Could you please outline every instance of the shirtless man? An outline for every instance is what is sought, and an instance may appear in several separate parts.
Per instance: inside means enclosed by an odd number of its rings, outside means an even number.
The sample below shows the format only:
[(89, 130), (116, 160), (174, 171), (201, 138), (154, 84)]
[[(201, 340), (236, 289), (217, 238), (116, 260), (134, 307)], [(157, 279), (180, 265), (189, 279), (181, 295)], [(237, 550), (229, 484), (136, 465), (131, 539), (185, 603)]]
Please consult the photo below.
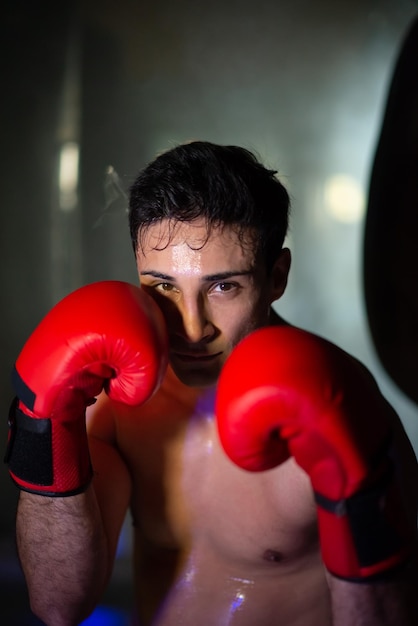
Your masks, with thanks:
[[(15, 366), (19, 408), (12, 412), (8, 458), (12, 477), (21, 489), (17, 520), (18, 547), (33, 610), (49, 626), (75, 626), (97, 605), (111, 574), (121, 526), (130, 507), (134, 525), (134, 571), (139, 625), (165, 626), (414, 626), (417, 622), (416, 592), (409, 593), (417, 572), (413, 556), (416, 533), (418, 471), (415, 457), (401, 424), (361, 365), (337, 348), (290, 326), (270, 308), (285, 290), (290, 264), (290, 251), (284, 247), (290, 198), (275, 175), (242, 149), (195, 141), (162, 154), (139, 175), (130, 192), (131, 233), (142, 289), (111, 282), (84, 287), (52, 310), (25, 346)], [(270, 388), (285, 384), (295, 392), (297, 429), (286, 422), (288, 410), (265, 396), (247, 399), (246, 389), (280, 371)], [(336, 386), (335, 398), (346, 397), (342, 407), (326, 391), (326, 407), (334, 407), (336, 424), (323, 417), (321, 376)], [(376, 539), (379, 524), (394, 515), (396, 530), (393, 545), (386, 530)], [(396, 474), (387, 477), (386, 435), (389, 431)], [(353, 502), (358, 522), (337, 508), (344, 501)], [(33, 423), (53, 428), (46, 447)], [(83, 356), (76, 364), (66, 360), (66, 343)], [(87, 346), (89, 330), (101, 333), (100, 346)], [(255, 431), (261, 423), (268, 445), (260, 444)], [(307, 380), (300, 384), (301, 362), (309, 364)], [(41, 480), (47, 463), (53, 468), (49, 479)], [(233, 410), (238, 397), (246, 399), (239, 410)], [(165, 373), (166, 337), (170, 364)], [(86, 404), (88, 441), (83, 426)], [(366, 495), (366, 502), (356, 498), (357, 491)], [(380, 502), (370, 515), (370, 503)], [(370, 558), (368, 545), (377, 548)]]

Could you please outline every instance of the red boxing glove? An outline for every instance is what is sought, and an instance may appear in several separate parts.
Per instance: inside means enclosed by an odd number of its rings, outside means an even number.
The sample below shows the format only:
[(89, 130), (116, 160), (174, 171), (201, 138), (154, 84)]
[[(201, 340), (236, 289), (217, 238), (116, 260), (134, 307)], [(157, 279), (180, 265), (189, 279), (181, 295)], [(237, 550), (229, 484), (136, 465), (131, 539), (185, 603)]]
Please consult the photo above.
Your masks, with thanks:
[(319, 531), (323, 561), (330, 572), (339, 577), (351, 580), (365, 580), (381, 575), (407, 559), (416, 531), (404, 511), (390, 454), (391, 434), (394, 412), (382, 395), (370, 373), (356, 360), (334, 345), (307, 332), (294, 328), (282, 326), (261, 329), (246, 337), (232, 352), (221, 373), (217, 395), (216, 410), (220, 440), (228, 456), (240, 467), (253, 471), (267, 470), (283, 462), (291, 455), (308, 474), (316, 497)]
[(6, 458), (12, 478), (19, 487), (30, 492), (52, 496), (73, 495), (84, 490), (90, 482), (92, 474), (85, 423), (85, 409), (103, 389), (116, 401), (137, 406), (149, 398), (161, 382), (168, 361), (167, 336), (162, 315), (153, 300), (140, 287), (117, 281), (103, 281), (80, 288), (63, 299), (48, 313), (29, 338), (17, 360), (13, 380), (18, 399), (11, 407), (8, 447)]

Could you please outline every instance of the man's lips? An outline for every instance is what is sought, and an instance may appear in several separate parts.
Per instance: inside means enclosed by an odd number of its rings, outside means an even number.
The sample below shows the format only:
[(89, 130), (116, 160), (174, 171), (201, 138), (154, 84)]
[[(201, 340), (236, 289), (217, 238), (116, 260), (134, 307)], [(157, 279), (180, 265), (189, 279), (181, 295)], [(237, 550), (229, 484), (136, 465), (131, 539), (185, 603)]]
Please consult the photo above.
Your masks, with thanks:
[(213, 360), (220, 356), (222, 353), (220, 352), (212, 354), (202, 353), (196, 353), (176, 352), (172, 352), (172, 356), (182, 361), (187, 362), (204, 362)]

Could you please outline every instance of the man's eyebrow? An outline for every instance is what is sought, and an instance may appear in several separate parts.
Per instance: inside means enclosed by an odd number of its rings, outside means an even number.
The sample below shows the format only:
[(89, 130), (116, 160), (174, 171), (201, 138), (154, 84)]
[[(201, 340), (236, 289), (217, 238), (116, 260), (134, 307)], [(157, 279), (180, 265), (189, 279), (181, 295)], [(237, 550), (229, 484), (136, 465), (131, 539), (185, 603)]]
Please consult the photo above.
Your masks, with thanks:
[[(235, 277), (242, 276), (252, 275), (254, 272), (253, 268), (245, 270), (232, 270), (213, 274), (205, 275), (201, 277), (202, 281), (209, 282), (213, 282), (225, 280)], [(140, 276), (151, 276), (155, 278), (169, 282), (176, 282), (176, 278), (167, 274), (163, 273), (153, 270), (147, 270), (140, 272)]]
[(202, 277), (202, 280), (209, 282), (215, 282), (224, 280), (229, 279), (234, 277), (252, 275), (255, 271), (252, 269), (248, 269), (246, 270), (234, 270), (222, 272), (217, 273), (208, 275)]
[(142, 276), (152, 276), (152, 277), (171, 282), (175, 282), (175, 278), (169, 275), (152, 270), (149, 270), (140, 272), (141, 277)]

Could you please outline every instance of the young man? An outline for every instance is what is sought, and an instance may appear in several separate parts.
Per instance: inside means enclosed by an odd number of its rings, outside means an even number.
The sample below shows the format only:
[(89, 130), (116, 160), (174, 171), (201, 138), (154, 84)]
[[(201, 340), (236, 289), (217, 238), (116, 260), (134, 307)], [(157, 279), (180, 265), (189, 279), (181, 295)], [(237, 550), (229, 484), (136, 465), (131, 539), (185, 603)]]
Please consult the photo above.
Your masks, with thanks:
[[(416, 459), (399, 420), (381, 396), (372, 378), (357, 361), (331, 344), (288, 325), (270, 307), (285, 292), (291, 253), (283, 245), (288, 223), (289, 197), (278, 179), (242, 149), (194, 141), (162, 154), (139, 175), (130, 192), (131, 233), (142, 290), (114, 282), (84, 287), (51, 312), (29, 340), (16, 363), (16, 382), (19, 404), (12, 416), (8, 458), (13, 479), (22, 488), (17, 517), (18, 548), (34, 611), (50, 626), (74, 626), (96, 606), (111, 574), (120, 530), (129, 507), (133, 516), (135, 584), (139, 624), (158, 626), (354, 626), (413, 626), (417, 617), (416, 601), (409, 592), (417, 572), (414, 559), (418, 475)], [(83, 424), (86, 404), (88, 441)], [(165, 373), (166, 345), (170, 364)]]

